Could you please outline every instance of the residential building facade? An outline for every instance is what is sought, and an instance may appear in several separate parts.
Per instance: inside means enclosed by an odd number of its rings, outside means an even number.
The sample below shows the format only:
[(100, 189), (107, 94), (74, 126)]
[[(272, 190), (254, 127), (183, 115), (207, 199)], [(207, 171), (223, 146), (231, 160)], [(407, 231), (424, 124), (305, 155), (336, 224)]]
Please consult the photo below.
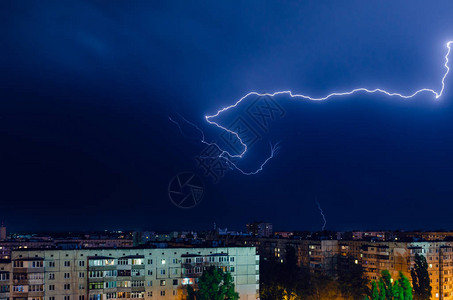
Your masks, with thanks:
[(143, 298), (148, 299), (185, 299), (187, 285), (196, 285), (204, 269), (209, 266), (217, 266), (232, 274), (237, 291), (242, 299), (249, 300), (259, 298), (259, 258), (254, 247), (227, 247), (225, 248), (209, 248), (117, 249), (37, 250), (24, 250), (11, 252), (11, 261), (0, 261), (0, 300), (95, 300)]

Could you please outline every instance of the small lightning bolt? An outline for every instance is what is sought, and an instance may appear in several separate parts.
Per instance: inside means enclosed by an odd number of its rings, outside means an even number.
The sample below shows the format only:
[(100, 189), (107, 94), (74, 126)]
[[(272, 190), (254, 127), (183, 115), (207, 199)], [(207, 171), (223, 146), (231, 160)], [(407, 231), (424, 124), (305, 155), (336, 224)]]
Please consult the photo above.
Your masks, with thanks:
[[(450, 69), (448, 65), (452, 41), (446, 43), (447, 51), (445, 58), (445, 72), (441, 80), (441, 88), (439, 92), (428, 88), (424, 88), (416, 91), (411, 94), (407, 95), (395, 92), (390, 92), (379, 88), (371, 89), (361, 87), (345, 92), (334, 92), (323, 97), (313, 97), (302, 94), (295, 94), (291, 91), (280, 91), (272, 93), (266, 93), (250, 92), (231, 105), (218, 110), (214, 115), (205, 115), (205, 120), (210, 124), (215, 126), (222, 130), (227, 132), (236, 137), (243, 149), (239, 154), (233, 154), (223, 149), (215, 143), (208, 143), (204, 140), (204, 136), (203, 134), (202, 142), (206, 144), (215, 145), (220, 151), (219, 157), (224, 159), (235, 168), (245, 175), (254, 175), (261, 171), (266, 164), (274, 157), (278, 149), (278, 145), (271, 145), (271, 151), (269, 157), (254, 171), (246, 172), (237, 167), (231, 160), (233, 158), (243, 158), (248, 149), (247, 145), (239, 135), (238, 132), (231, 130), (214, 121), (214, 119), (223, 113), (231, 109), (236, 107), (249, 96), (254, 95), (261, 97), (267, 96), (272, 97), (279, 95), (286, 95), (296, 99), (314, 101), (323, 101), (333, 97), (342, 96), (349, 96), (361, 92), (370, 93), (368, 94), (380, 93), (392, 97), (394, 96), (405, 99), (412, 98), (421, 93), (425, 92), (433, 94), (437, 100), (441, 97), (445, 88), (445, 81)], [(187, 121), (190, 124), (196, 127), (201, 133), (202, 131), (197, 126)]]
[(324, 231), (326, 226), (327, 221), (319, 202), (318, 203), (317, 198), (315, 201), (317, 205), (321, 215), (323, 219), (324, 223), (322, 227), (322, 231)]

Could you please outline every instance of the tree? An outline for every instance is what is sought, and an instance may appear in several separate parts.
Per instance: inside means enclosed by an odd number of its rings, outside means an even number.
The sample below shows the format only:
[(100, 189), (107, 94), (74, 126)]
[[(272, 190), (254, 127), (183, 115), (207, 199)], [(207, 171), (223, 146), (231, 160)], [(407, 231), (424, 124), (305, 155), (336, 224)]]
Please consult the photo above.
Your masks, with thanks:
[(381, 272), (381, 277), (378, 284), (374, 281), (372, 282), (372, 286), (370, 298), (365, 299), (372, 300), (413, 300), (412, 293), (412, 287), (409, 281), (409, 279), (400, 272), (398, 280), (395, 280), (392, 286), (392, 280), (390, 274), (387, 269)]
[(195, 290), (192, 286), (188, 285), (188, 300), (235, 300), (239, 299), (239, 294), (235, 292), (235, 288), (231, 274), (229, 272), (225, 272), (221, 269), (213, 266), (207, 268), (199, 279), (198, 284), (198, 290)]
[(430, 281), (428, 269), (428, 265), (426, 259), (423, 255), (415, 254), (415, 266), (411, 271), (412, 283), (414, 291), (414, 300), (429, 300), (431, 297), (432, 288), (430, 285)]
[(369, 282), (364, 275), (363, 269), (361, 265), (355, 263), (355, 258), (351, 257), (346, 260), (347, 266), (340, 268), (338, 272), (338, 281), (341, 293), (345, 299), (363, 300), (363, 299), (369, 292), (369, 287), (368, 289)]
[(301, 298), (305, 300), (324, 300), (337, 299), (348, 300), (351, 298), (345, 298), (342, 294), (338, 282), (332, 278), (322, 274), (313, 274), (310, 282), (312, 290), (310, 294), (306, 296)]
[(296, 251), (294, 247), (288, 244), (284, 252), (286, 254), (282, 263), (281, 258), (275, 259), (277, 258), (264, 259), (261, 256), (260, 267), (260, 296), (262, 300), (301, 299), (306, 299), (305, 295), (309, 293), (312, 287), (310, 273), (308, 269), (297, 265), (297, 260)]

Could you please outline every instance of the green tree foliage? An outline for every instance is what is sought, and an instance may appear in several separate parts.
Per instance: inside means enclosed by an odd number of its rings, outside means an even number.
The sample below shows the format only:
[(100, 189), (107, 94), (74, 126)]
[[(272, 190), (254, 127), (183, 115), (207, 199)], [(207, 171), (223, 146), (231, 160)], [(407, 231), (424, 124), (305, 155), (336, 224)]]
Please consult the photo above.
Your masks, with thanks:
[(365, 298), (371, 300), (413, 300), (412, 291), (412, 287), (410, 283), (409, 279), (400, 272), (398, 280), (395, 280), (392, 285), (392, 280), (390, 274), (387, 270), (381, 271), (381, 277), (378, 283), (374, 281), (372, 282), (372, 286), (370, 298)]
[(379, 299), (380, 295), (379, 294), (379, 290), (378, 290), (376, 282), (373, 279), (372, 285), (371, 300), (374, 300)]
[(425, 257), (423, 255), (415, 254), (415, 266), (411, 271), (412, 283), (414, 291), (414, 300), (429, 300), (431, 297), (432, 288), (430, 285), (430, 281), (428, 269), (428, 264)]
[(216, 267), (208, 267), (203, 273), (198, 282), (198, 290), (195, 290), (192, 286), (188, 285), (188, 300), (235, 300), (239, 299), (239, 294), (235, 292), (235, 288), (231, 274), (229, 272), (225, 272), (221, 269)]

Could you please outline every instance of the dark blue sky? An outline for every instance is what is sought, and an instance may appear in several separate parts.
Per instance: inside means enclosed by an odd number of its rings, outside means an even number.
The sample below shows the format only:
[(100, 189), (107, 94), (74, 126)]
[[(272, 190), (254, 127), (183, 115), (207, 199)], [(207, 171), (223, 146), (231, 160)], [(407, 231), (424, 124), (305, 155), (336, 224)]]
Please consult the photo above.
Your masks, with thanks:
[[(249, 91), (268, 92), (287, 90), (317, 96), (358, 87), (379, 88), (406, 93), (425, 87), (439, 90), (447, 41), (453, 39), (453, 3), (449, 1), (322, 1), (269, 1), (237, 1), (0, 1), (0, 163), (2, 176), (0, 190), (0, 217), (13, 229), (198, 229), (211, 227), (215, 221), (219, 226), (240, 229), (251, 220), (273, 221), (276, 230), (319, 229), (322, 223), (315, 201), (316, 196), (328, 218), (327, 229), (342, 230), (357, 228), (451, 229), (453, 208), (453, 79), (448, 76), (444, 96), (436, 102), (431, 94), (422, 94), (411, 100), (360, 94), (322, 102), (292, 101), (286, 97), (275, 98), (287, 114), (271, 123), (268, 131), (246, 156), (242, 166), (251, 170), (266, 154), (268, 141), (281, 141), (281, 152), (257, 176), (249, 177), (230, 170), (216, 185), (197, 167), (194, 159), (203, 149), (202, 145), (183, 137), (168, 118), (179, 113), (205, 130), (208, 140), (219, 140), (221, 132), (206, 125), (203, 117), (233, 103)], [(196, 171), (206, 184), (206, 194), (200, 206), (190, 210), (177, 209), (167, 198), (167, 184), (180, 171)], [(192, 135), (190, 125), (182, 128)]]

